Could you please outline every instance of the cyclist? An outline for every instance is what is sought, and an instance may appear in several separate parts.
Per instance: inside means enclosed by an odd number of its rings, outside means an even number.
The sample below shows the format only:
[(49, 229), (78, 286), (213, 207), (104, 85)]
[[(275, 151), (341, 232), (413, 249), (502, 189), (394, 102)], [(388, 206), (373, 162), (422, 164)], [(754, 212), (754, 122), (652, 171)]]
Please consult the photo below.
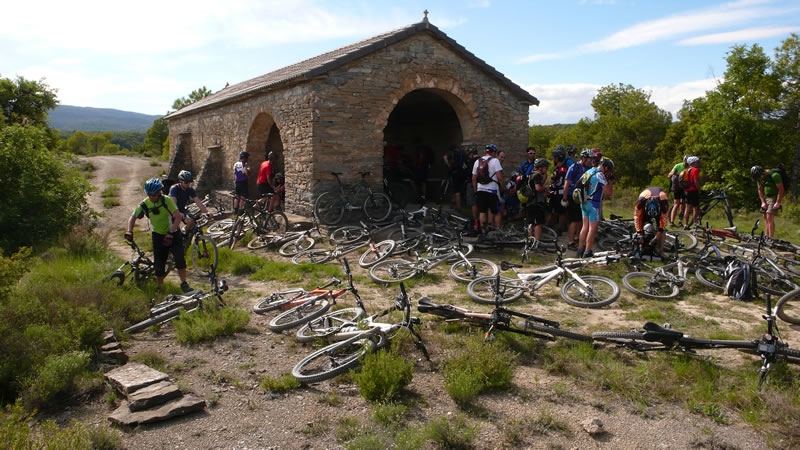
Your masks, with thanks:
[(182, 216), (172, 198), (163, 195), (163, 185), (160, 179), (152, 178), (144, 183), (144, 190), (147, 196), (135, 209), (128, 220), (127, 230), (123, 237), (129, 241), (133, 241), (133, 230), (137, 219), (147, 216), (150, 221), (152, 230), (151, 234), (154, 257), (154, 265), (157, 284), (157, 288), (161, 289), (166, 273), (166, 261), (171, 250), (181, 282), (180, 286), (184, 293), (192, 290), (186, 279), (187, 274), (181, 234), (179, 229)]
[(567, 229), (567, 214), (566, 207), (562, 205), (561, 201), (563, 197), (565, 189), (565, 179), (568, 168), (565, 163), (567, 157), (565, 149), (563, 145), (558, 145), (552, 152), (553, 161), (555, 166), (550, 180), (549, 191), (548, 204), (551, 214), (547, 222), (548, 225), (556, 229), (559, 234), (563, 231)]
[(598, 167), (594, 167), (587, 170), (587, 173), (592, 172), (589, 176), (589, 188), (590, 200), (585, 202), (581, 205), (582, 219), (582, 226), (579, 238), (578, 248), (576, 252), (576, 257), (592, 257), (593, 253), (592, 248), (597, 232), (601, 215), (601, 202), (604, 194), (604, 190), (608, 189), (608, 177), (612, 175), (614, 170), (614, 163), (610, 159), (606, 158), (601, 160)]
[(526, 211), (528, 226), (528, 236), (533, 236), (536, 240), (540, 239), (542, 228), (546, 221), (547, 201), (548, 188), (545, 184), (547, 180), (547, 171), (551, 165), (546, 158), (537, 158), (534, 163), (534, 167), (533, 171), (526, 181), (532, 194), (528, 199)]
[(274, 163), (276, 156), (274, 152), (271, 151), (266, 154), (264, 159), (259, 168), (256, 182), (260, 196), (259, 202), (262, 206), (266, 201), (268, 194), (274, 193), (273, 184)]
[(285, 179), (283, 173), (276, 173), (273, 179), (274, 183), (273, 187), (274, 193), (269, 206), (269, 211), (283, 210), (284, 209), (283, 205), (285, 200)]
[(757, 183), (759, 196), (765, 224), (765, 235), (768, 237), (774, 237), (775, 227), (774, 217), (781, 208), (781, 202), (785, 192), (784, 180), (779, 172), (775, 170), (770, 171), (765, 169), (761, 166), (756, 165), (751, 168), (751, 176)]
[[(689, 230), (692, 224), (698, 220), (699, 214), (699, 194), (700, 190), (699, 175), (699, 157), (695, 156), (691, 156), (686, 159), (689, 167), (688, 172), (690, 185), (685, 189), (687, 206), (684, 216), (684, 229)], [(692, 220), (689, 220), (690, 213), (693, 213)]]
[(657, 243), (657, 256), (661, 257), (663, 251), (665, 239), (665, 229), (667, 222), (669, 205), (667, 193), (659, 187), (650, 187), (645, 189), (640, 193), (634, 209), (634, 227), (640, 244), (644, 244), (645, 226), (645, 222), (650, 223), (656, 220), (656, 227), (657, 231), (655, 236)]
[(527, 177), (533, 172), (534, 168), (534, 163), (536, 159), (536, 148), (530, 145), (526, 150), (526, 160), (521, 163), (519, 171), (520, 175)]
[[(239, 155), (239, 159), (234, 166), (235, 190), (237, 195), (243, 198), (247, 198), (249, 195), (249, 188), (248, 184), (249, 176), (249, 167), (248, 162), (249, 156), (249, 152), (243, 150)], [(238, 216), (241, 212), (244, 206), (244, 199), (234, 199), (234, 214)]]
[[(495, 157), (498, 150), (497, 146), (493, 144), (488, 144), (485, 148), (486, 156), (476, 159), (472, 171), (472, 180), (473, 190), (476, 195), (476, 201), (479, 215), (480, 229), (480, 233), (485, 234), (489, 226), (494, 223), (494, 215), (500, 212), (498, 208), (499, 205), (498, 196), (504, 184), (502, 173), (503, 168), (499, 160)], [(490, 180), (488, 184), (478, 183), (478, 169), (482, 160), (487, 161), (488, 169)]]
[(169, 196), (173, 201), (183, 216), (183, 221), (188, 229), (193, 228), (196, 219), (188, 213), (186, 207), (189, 202), (193, 201), (204, 214), (208, 215), (209, 211), (206, 207), (200, 200), (191, 184), (193, 183), (193, 175), (188, 170), (182, 170), (178, 175), (178, 183), (172, 185), (169, 191)]
[(585, 171), (592, 167), (592, 162), (594, 158), (594, 154), (589, 148), (584, 148), (580, 154), (580, 160), (571, 166), (567, 171), (564, 184), (564, 192), (561, 201), (561, 205), (566, 207), (568, 222), (568, 249), (573, 250), (577, 250), (582, 217), (581, 210), (581, 206), (574, 201), (572, 197), (576, 184)]
[(686, 195), (684, 189), (680, 186), (679, 179), (680, 175), (688, 166), (687, 160), (690, 155), (684, 155), (683, 160), (675, 165), (667, 175), (671, 182), (671, 190), (673, 191), (674, 199), (673, 207), (669, 217), (670, 226), (676, 227), (675, 220), (676, 215), (677, 215), (679, 222), (677, 226), (683, 226), (683, 216), (685, 212), (686, 204), (685, 199)]

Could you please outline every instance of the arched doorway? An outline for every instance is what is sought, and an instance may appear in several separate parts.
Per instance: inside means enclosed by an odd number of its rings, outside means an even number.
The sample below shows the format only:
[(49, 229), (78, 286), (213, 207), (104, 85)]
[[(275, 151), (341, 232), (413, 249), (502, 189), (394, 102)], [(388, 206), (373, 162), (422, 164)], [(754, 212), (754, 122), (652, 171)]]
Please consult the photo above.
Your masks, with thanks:
[(254, 119), (248, 134), (246, 148), (250, 155), (249, 162), (251, 173), (249, 180), (249, 190), (251, 198), (257, 198), (258, 194), (256, 183), (259, 168), (269, 152), (274, 152), (276, 156), (273, 168), (273, 174), (279, 172), (285, 172), (284, 159), (284, 150), (279, 128), (272, 117), (268, 114), (264, 113), (259, 113)]
[[(453, 145), (461, 144), (464, 138), (461, 124), (456, 108), (463, 109), (462, 101), (450, 93), (437, 89), (417, 89), (403, 96), (389, 115), (384, 132), (384, 140), (389, 161), (384, 161), (384, 169), (389, 165), (391, 174), (387, 172), (384, 176), (390, 176), (392, 192), (398, 193), (396, 201), (402, 204), (405, 190), (410, 200), (423, 194), (430, 200), (438, 201), (440, 197), (439, 186), (441, 180), (447, 177), (447, 169), (442, 159)], [(423, 166), (427, 159), (430, 168), (426, 172)]]

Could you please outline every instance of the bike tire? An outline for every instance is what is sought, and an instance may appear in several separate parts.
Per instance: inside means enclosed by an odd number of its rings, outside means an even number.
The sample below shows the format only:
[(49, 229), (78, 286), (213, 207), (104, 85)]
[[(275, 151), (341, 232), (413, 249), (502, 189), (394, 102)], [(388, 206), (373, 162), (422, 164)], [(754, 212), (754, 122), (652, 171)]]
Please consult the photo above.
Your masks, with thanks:
[(541, 241), (550, 242), (555, 241), (559, 238), (559, 233), (554, 229), (548, 226), (542, 226), (541, 234), (539, 240)]
[(282, 305), (301, 295), (307, 294), (306, 290), (302, 288), (293, 288), (275, 292), (259, 300), (253, 307), (253, 311), (258, 314), (262, 314), (279, 309)]
[(136, 333), (146, 329), (152, 326), (166, 322), (175, 318), (179, 315), (180, 311), (185, 309), (177, 305), (174, 309), (168, 311), (157, 316), (151, 317), (135, 324), (123, 330), (126, 333)]
[(257, 250), (266, 247), (270, 245), (275, 241), (275, 237), (272, 235), (257, 235), (248, 242), (247, 247), (252, 250)]
[[(467, 292), (471, 299), (477, 303), (494, 305), (496, 303), (495, 294), (496, 276), (491, 277), (486, 277), (478, 278), (470, 282), (467, 287)], [(500, 277), (500, 285), (502, 293), (502, 297), (497, 302), (502, 304), (509, 303), (518, 300), (527, 290), (521, 283), (519, 279)]]
[(311, 321), (304, 323), (297, 331), (295, 336), (298, 342), (306, 343), (315, 341), (319, 339), (324, 339), (338, 332), (346, 325), (355, 323), (366, 314), (363, 308), (353, 307), (355, 308), (345, 308), (329, 312)]
[(120, 270), (117, 270), (112, 273), (108, 278), (109, 281), (114, 282), (117, 286), (121, 286), (124, 282), (126, 277), (124, 272)]
[(495, 277), (499, 272), (498, 266), (493, 262), (486, 259), (474, 258), (468, 258), (467, 261), (460, 260), (450, 266), (449, 274), (456, 282), (468, 283), (478, 278), (487, 277)]
[(620, 295), (620, 289), (616, 282), (607, 277), (592, 275), (585, 275), (580, 277), (589, 287), (588, 291), (579, 284), (578, 280), (572, 279), (568, 281), (562, 286), (561, 291), (562, 298), (568, 303), (574, 306), (585, 308), (600, 308), (608, 305), (616, 301)]
[(330, 250), (311, 249), (304, 251), (297, 254), (292, 257), (292, 263), (297, 265), (304, 264), (321, 264), (330, 261), (333, 257), (333, 252)]
[(366, 197), (362, 206), (362, 211), (367, 218), (374, 222), (379, 222), (387, 219), (391, 213), (392, 209), (392, 203), (389, 197), (385, 194), (378, 192), (374, 192), (370, 195)]
[(309, 236), (301, 236), (300, 238), (286, 242), (278, 249), (278, 253), (286, 257), (291, 257), (303, 251), (308, 250), (314, 247), (315, 243), (315, 239)]
[[(420, 247), (424, 242), (417, 237), (410, 237), (405, 239), (399, 240), (395, 240), (396, 244), (394, 249), (392, 253), (392, 256), (407, 254)], [(388, 238), (392, 239), (391, 234)]]
[(713, 290), (724, 291), (727, 280), (722, 274), (724, 270), (722, 268), (711, 270), (707, 267), (698, 267), (695, 271), (695, 276), (700, 283)]
[(778, 317), (785, 322), (797, 325), (800, 325), (800, 289), (796, 289), (782, 296), (775, 305), (775, 312)]
[(228, 219), (223, 219), (216, 222), (208, 226), (206, 232), (209, 234), (228, 233), (236, 221), (232, 218), (226, 218)]
[(349, 245), (364, 239), (369, 235), (369, 231), (360, 226), (343, 226), (332, 231), (329, 236), (330, 242), (334, 245)]
[(597, 240), (596, 243), (597, 247), (603, 251), (610, 251), (617, 250), (617, 248), (631, 248), (631, 243), (630, 238), (625, 237), (620, 239), (619, 237), (612, 235), (610, 236), (606, 236)]
[(311, 384), (330, 379), (347, 372), (359, 364), (363, 356), (379, 347), (381, 337), (368, 332), (364, 332), (340, 342), (333, 343), (314, 352), (299, 361), (293, 368), (291, 373), (301, 384)]
[(197, 235), (193, 240), (191, 247), (191, 259), (194, 270), (199, 276), (204, 277), (209, 276), (212, 270), (216, 271), (219, 259), (218, 250), (216, 245), (212, 239), (204, 235)]
[(654, 274), (643, 272), (629, 272), (622, 279), (623, 285), (630, 291), (636, 295), (647, 298), (661, 300), (666, 300), (676, 298), (680, 293), (680, 288), (676, 285), (666, 280), (654, 280)]
[(257, 221), (257, 230), (275, 236), (285, 236), (288, 229), (289, 220), (284, 212), (280, 211), (274, 211), (268, 214), (262, 214)]
[(620, 345), (635, 345), (636, 348), (643, 350), (649, 349), (666, 348), (661, 342), (651, 342), (644, 339), (644, 333), (637, 331), (624, 332), (616, 331), (597, 331), (592, 333), (592, 339), (596, 341), (612, 343)]
[(789, 278), (760, 267), (754, 267), (753, 269), (757, 279), (757, 284), (759, 291), (776, 296), (782, 296), (800, 287)]
[(400, 259), (387, 259), (374, 264), (369, 270), (369, 274), (371, 279), (376, 282), (385, 284), (389, 284), (410, 279), (416, 276), (419, 272), (417, 265), (413, 262)]
[(360, 257), (358, 262), (360, 267), (364, 268), (368, 268), (392, 255), (392, 253), (396, 244), (394, 240), (385, 240), (374, 244), (374, 251), (371, 245)]
[(345, 202), (336, 194), (329, 192), (325, 192), (318, 196), (314, 203), (313, 211), (319, 223), (330, 226), (339, 224), (343, 220), (345, 209)]
[(687, 231), (674, 230), (666, 231), (664, 250), (664, 252), (672, 254), (676, 251), (675, 246), (675, 239), (677, 236), (678, 242), (678, 247), (677, 252), (684, 252), (692, 250), (696, 248), (698, 244), (698, 241), (695, 235)]
[(325, 294), (319, 296), (315, 301), (306, 303), (284, 311), (271, 319), (267, 325), (270, 330), (277, 332), (294, 328), (319, 317), (326, 313), (331, 306), (331, 302), (326, 299), (320, 297), (325, 297)]
[(583, 342), (590, 342), (594, 339), (590, 336), (581, 334), (541, 324), (531, 320), (524, 320), (524, 328), (527, 330), (535, 330), (535, 331), (547, 334), (566, 338)]

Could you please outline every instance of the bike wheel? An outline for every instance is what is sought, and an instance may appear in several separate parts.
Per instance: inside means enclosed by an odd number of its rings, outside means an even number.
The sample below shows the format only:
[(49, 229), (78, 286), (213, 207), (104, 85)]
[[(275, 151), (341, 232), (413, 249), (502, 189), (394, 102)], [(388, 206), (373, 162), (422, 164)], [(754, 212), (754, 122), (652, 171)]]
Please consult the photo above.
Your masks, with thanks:
[(539, 241), (551, 242), (557, 240), (559, 236), (558, 232), (554, 229), (546, 225), (542, 227), (541, 235), (540, 235)]
[(282, 255), (282, 256), (291, 257), (303, 251), (311, 249), (315, 244), (315, 240), (309, 236), (302, 236), (297, 239), (286, 242), (278, 249), (278, 253)]
[(691, 233), (687, 231), (682, 231), (672, 230), (666, 232), (664, 250), (667, 253), (674, 253), (676, 250), (675, 246), (677, 237), (677, 252), (685, 252), (696, 248), (698, 244), (697, 238)]
[(340, 331), (342, 327), (356, 322), (366, 314), (363, 308), (345, 308), (326, 313), (318, 318), (304, 324), (296, 331), (296, 339), (300, 342), (312, 342), (318, 339), (323, 339)]
[(324, 298), (326, 295), (324, 294), (319, 296), (315, 301), (311, 301), (297, 306), (288, 310), (284, 311), (271, 319), (267, 326), (271, 331), (278, 332), (293, 328), (315, 319), (326, 313), (331, 306), (331, 302)]
[(228, 219), (223, 219), (216, 222), (208, 226), (206, 233), (213, 234), (224, 233), (229, 232), (233, 225), (234, 225), (235, 219), (231, 218), (226, 218)]
[[(424, 240), (421, 240), (417, 237), (410, 237), (405, 239), (395, 241), (396, 243), (395, 247), (392, 253), (393, 256), (397, 255), (406, 254), (411, 252), (421, 246)], [(389, 238), (393, 239), (390, 234)]]
[(247, 247), (252, 250), (257, 250), (268, 246), (272, 244), (275, 240), (275, 236), (271, 235), (257, 235), (248, 242)]
[(328, 225), (336, 225), (340, 223), (344, 217), (345, 207), (345, 202), (337, 195), (330, 192), (326, 192), (319, 195), (314, 203), (313, 212), (321, 224)]
[(591, 336), (581, 334), (546, 325), (530, 320), (524, 320), (524, 329), (529, 330), (534, 330), (538, 332), (549, 334), (555, 336), (563, 337), (584, 342), (589, 342), (593, 340)]
[(783, 321), (793, 324), (800, 325), (800, 289), (796, 289), (782, 296), (777, 302), (775, 306), (776, 315)]
[(112, 273), (108, 278), (108, 280), (114, 282), (117, 286), (121, 286), (124, 283), (125, 279), (125, 274), (122, 270), (117, 270)]
[(459, 260), (451, 266), (449, 272), (452, 279), (459, 282), (468, 283), (478, 278), (487, 277), (494, 277), (499, 273), (499, 269), (497, 265), (491, 261), (484, 259), (470, 258), (467, 260)]
[(698, 281), (710, 289), (718, 291), (724, 291), (727, 280), (724, 276), (724, 268), (714, 268), (713, 270), (707, 267), (698, 267), (695, 271), (695, 275)]
[(561, 293), (563, 299), (568, 303), (574, 306), (585, 308), (598, 308), (606, 306), (616, 301), (620, 295), (620, 289), (616, 282), (608, 278), (594, 275), (586, 275), (580, 277), (587, 285), (587, 287), (582, 286), (577, 279), (572, 279), (568, 281), (562, 286)]
[(367, 230), (360, 226), (343, 226), (345, 227), (340, 227), (332, 231), (329, 236), (331, 243), (335, 245), (348, 245), (364, 239), (368, 236), (368, 230)]
[(191, 260), (195, 271), (199, 276), (206, 277), (210, 274), (212, 270), (216, 270), (219, 258), (218, 254), (218, 250), (213, 240), (204, 235), (196, 235), (191, 246)]
[(500, 277), (500, 295), (496, 301), (496, 292), (495, 288), (497, 280), (496, 276), (492, 277), (484, 277), (473, 280), (467, 285), (467, 293), (473, 301), (484, 304), (507, 303), (515, 301), (521, 297), (527, 289), (521, 285), (519, 280), (505, 277)]
[(244, 238), (247, 232), (247, 227), (245, 219), (241, 215), (236, 221), (231, 229), (230, 228), (229, 234), (228, 245), (230, 249), (234, 249), (236, 245), (240, 240)]
[(374, 222), (379, 222), (387, 219), (391, 213), (392, 207), (391, 201), (387, 195), (379, 192), (374, 192), (366, 198), (363, 204), (362, 209), (365, 216)]
[(369, 271), (370, 278), (376, 282), (387, 284), (410, 279), (418, 274), (417, 265), (413, 262), (400, 259), (390, 259), (381, 261), (372, 266)]
[(333, 252), (329, 250), (311, 249), (304, 251), (297, 254), (292, 257), (292, 263), (297, 265), (302, 264), (321, 264), (331, 260), (333, 256)]
[(665, 346), (659, 342), (651, 342), (644, 340), (644, 332), (632, 331), (628, 332), (608, 331), (598, 331), (592, 333), (592, 339), (596, 341), (607, 342), (622, 345), (634, 345), (638, 349), (645, 350), (649, 348), (662, 348)]
[(288, 217), (281, 211), (274, 211), (267, 214), (263, 214), (256, 220), (257, 230), (273, 236), (284, 236), (288, 229)]
[(310, 354), (297, 363), (292, 370), (292, 375), (300, 382), (304, 384), (314, 383), (333, 378), (348, 371), (358, 365), (364, 355), (372, 352), (381, 345), (381, 336), (368, 332), (364, 332), (343, 341), (331, 344)]
[(302, 288), (294, 288), (275, 292), (259, 300), (253, 307), (253, 311), (258, 314), (263, 314), (267, 312), (279, 309), (284, 304), (300, 296), (307, 294), (306, 290)]
[(168, 311), (157, 316), (151, 317), (122, 330), (127, 333), (136, 333), (150, 327), (151, 326), (163, 323), (173, 319), (177, 317), (183, 308), (177, 306), (173, 309)]
[(760, 267), (753, 267), (754, 273), (757, 279), (757, 284), (759, 291), (777, 296), (782, 296), (800, 287), (789, 278), (770, 270)]
[(653, 299), (665, 300), (675, 298), (680, 294), (680, 290), (678, 286), (664, 279), (658, 279), (654, 274), (642, 272), (630, 272), (625, 275), (622, 280), (625, 287), (637, 296)]
[(384, 260), (392, 254), (395, 246), (395, 241), (391, 240), (385, 240), (375, 244), (366, 250), (359, 258), (359, 266), (366, 268), (370, 267), (379, 262)]
[(606, 236), (601, 238), (596, 241), (597, 247), (603, 251), (612, 251), (618, 248), (630, 248), (631, 243), (629, 238), (623, 238), (621, 239), (616, 236), (612, 235), (610, 236)]

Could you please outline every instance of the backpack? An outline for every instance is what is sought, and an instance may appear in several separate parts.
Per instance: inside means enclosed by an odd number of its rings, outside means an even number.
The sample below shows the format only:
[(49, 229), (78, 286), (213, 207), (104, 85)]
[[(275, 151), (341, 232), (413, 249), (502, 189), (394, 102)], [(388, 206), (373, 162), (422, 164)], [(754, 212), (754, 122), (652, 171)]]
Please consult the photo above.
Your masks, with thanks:
[(581, 176), (576, 183), (572, 196), (573, 200), (576, 204), (582, 204), (590, 200), (594, 192), (589, 192), (591, 184), (591, 178), (599, 171), (593, 168), (588, 170), (583, 174)]
[(530, 199), (535, 193), (531, 187), (529, 183), (530, 178), (528, 176), (524, 176), (518, 185), (518, 191), (524, 196)]
[(477, 172), (476, 170), (477, 179), (478, 184), (488, 184), (493, 181), (492, 177), (489, 173), (489, 162), (495, 157), (491, 156), (487, 158), (481, 158), (478, 163)]
[(170, 188), (177, 182), (176, 180), (167, 178), (162, 178), (162, 187), (163, 185), (162, 191), (163, 195), (169, 195)]
[[(149, 209), (144, 201), (142, 201), (139, 206), (141, 207), (141, 212), (137, 218), (140, 219), (146, 216), (147, 216), (149, 220), (149, 216), (150, 212)], [(167, 213), (171, 214), (166, 204), (164, 195), (162, 195), (161, 198), (161, 204), (156, 206), (158, 207), (163, 206)]]
[(689, 173), (690, 168), (685, 168), (680, 174), (678, 180), (678, 185), (679, 189), (684, 190), (690, 187), (692, 184), (690, 180)]
[(785, 190), (788, 190), (788, 186), (789, 178), (783, 163), (779, 163), (775, 168), (771, 169), (770, 174), (777, 172), (781, 177), (782, 181)]
[(751, 264), (733, 259), (726, 268), (724, 274), (727, 279), (725, 290), (726, 294), (731, 298), (737, 300), (751, 300), (758, 297), (757, 276)]

